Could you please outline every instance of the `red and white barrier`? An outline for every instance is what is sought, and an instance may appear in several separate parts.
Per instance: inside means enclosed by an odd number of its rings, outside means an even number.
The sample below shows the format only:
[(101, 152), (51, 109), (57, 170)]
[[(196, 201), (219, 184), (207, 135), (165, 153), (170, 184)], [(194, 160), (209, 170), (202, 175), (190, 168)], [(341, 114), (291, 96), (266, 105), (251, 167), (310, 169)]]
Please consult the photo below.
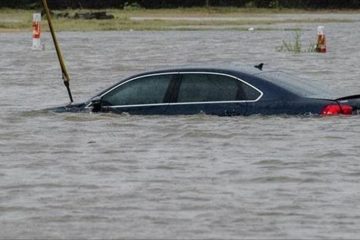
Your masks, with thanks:
[(33, 15), (33, 19), (32, 26), (33, 30), (32, 39), (33, 39), (32, 44), (32, 49), (35, 50), (40, 50), (42, 49), (40, 37), (41, 35), (41, 14), (39, 13), (34, 13)]
[(317, 33), (317, 37), (316, 52), (322, 53), (326, 53), (327, 50), (326, 45), (326, 38), (324, 32), (324, 26), (318, 26)]

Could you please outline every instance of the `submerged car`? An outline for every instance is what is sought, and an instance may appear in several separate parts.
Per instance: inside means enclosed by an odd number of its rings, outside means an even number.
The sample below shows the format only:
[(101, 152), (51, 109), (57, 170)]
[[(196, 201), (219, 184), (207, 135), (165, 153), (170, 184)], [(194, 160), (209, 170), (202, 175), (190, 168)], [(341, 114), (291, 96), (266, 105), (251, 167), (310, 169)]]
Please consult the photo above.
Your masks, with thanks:
[(235, 69), (213, 68), (180, 68), (148, 72), (129, 77), (108, 88), (84, 103), (69, 105), (52, 109), (57, 112), (78, 112), (82, 111), (164, 115), (185, 115), (202, 113), (223, 116), (247, 115), (260, 114), (266, 115), (275, 114), (302, 115), (334, 115), (343, 114), (347, 115), (358, 114), (360, 110), (360, 95), (337, 98), (320, 87), (314, 87), (311, 81), (307, 81), (282, 72), (274, 71), (265, 71), (255, 68)]

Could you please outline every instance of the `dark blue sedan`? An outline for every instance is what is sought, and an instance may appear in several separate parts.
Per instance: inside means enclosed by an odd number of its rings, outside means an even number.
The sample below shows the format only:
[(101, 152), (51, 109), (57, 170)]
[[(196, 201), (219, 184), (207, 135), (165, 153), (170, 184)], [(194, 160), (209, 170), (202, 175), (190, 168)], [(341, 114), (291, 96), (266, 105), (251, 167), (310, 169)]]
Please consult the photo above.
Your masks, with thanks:
[(212, 115), (227, 116), (260, 114), (319, 115), (358, 114), (360, 110), (360, 95), (336, 98), (322, 89), (314, 86), (310, 82), (281, 72), (271, 71), (262, 71), (256, 68), (238, 69), (208, 68), (181, 68), (142, 73), (125, 79), (98, 94), (85, 103), (69, 105), (52, 109), (57, 112), (75, 112), (84, 111), (138, 114), (173, 115), (183, 115), (203, 113)]

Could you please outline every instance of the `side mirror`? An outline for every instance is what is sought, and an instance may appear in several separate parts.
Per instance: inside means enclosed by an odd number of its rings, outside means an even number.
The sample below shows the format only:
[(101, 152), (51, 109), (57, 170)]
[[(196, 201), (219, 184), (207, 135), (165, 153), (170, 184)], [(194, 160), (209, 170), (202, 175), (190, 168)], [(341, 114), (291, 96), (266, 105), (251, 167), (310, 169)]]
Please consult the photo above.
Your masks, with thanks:
[(102, 98), (100, 97), (96, 97), (91, 100), (92, 111), (95, 112), (100, 112), (102, 107)]

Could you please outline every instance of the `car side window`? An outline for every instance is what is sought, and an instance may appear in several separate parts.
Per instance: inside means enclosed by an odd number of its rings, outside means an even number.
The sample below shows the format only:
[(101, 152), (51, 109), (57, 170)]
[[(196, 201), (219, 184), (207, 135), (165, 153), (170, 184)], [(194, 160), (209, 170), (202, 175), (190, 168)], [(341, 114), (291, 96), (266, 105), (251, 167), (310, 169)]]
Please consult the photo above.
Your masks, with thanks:
[(178, 102), (200, 102), (223, 101), (252, 100), (256, 99), (260, 93), (256, 90), (244, 83), (234, 78), (228, 76), (217, 74), (183, 74), (178, 96)]
[(243, 98), (240, 100), (255, 100), (259, 98), (261, 94), (259, 91), (248, 85), (244, 83), (239, 81), (240, 82), (240, 86), (242, 89), (243, 94)]
[(108, 106), (121, 105), (130, 105), (149, 104), (153, 104), (164, 103), (167, 90), (172, 79), (173, 75), (169, 74), (164, 75), (158, 75), (143, 77), (138, 79), (132, 80), (121, 85), (115, 89), (103, 96), (102, 100), (104, 105)]
[(198, 102), (221, 101), (227, 101), (236, 100), (238, 89), (235, 79), (224, 79), (224, 77), (220, 75), (206, 74), (183, 74), (178, 97), (178, 102)]

